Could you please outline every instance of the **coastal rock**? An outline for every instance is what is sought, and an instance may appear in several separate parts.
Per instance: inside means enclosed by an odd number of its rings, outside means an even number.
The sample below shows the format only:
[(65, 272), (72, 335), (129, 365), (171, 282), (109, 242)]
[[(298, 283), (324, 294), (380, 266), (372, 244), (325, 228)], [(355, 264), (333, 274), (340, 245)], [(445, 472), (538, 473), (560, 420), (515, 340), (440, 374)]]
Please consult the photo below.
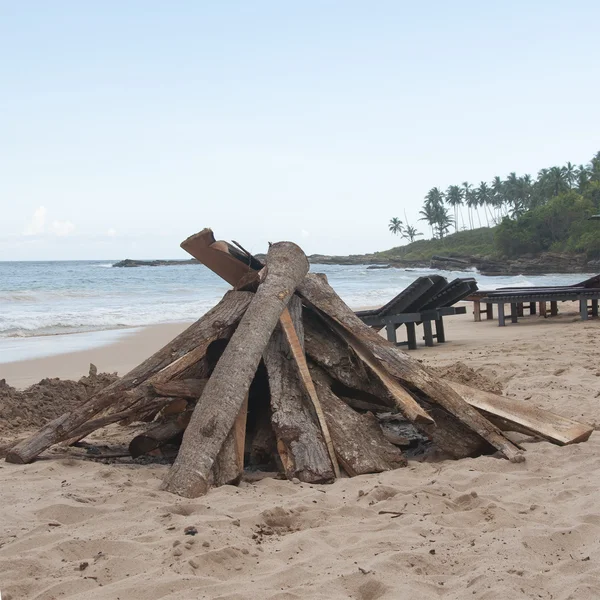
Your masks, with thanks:
[(154, 267), (161, 266), (175, 266), (195, 264), (201, 264), (196, 259), (182, 260), (152, 260), (148, 261), (140, 260), (126, 259), (111, 265), (114, 267), (126, 268), (148, 266)]

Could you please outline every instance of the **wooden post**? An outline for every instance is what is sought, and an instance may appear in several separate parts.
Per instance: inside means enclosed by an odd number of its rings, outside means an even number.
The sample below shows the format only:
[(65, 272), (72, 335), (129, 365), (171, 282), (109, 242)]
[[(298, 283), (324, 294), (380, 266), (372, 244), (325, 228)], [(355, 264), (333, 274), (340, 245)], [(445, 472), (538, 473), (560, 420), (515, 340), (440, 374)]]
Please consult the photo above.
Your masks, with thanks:
[(397, 343), (396, 324), (391, 323), (387, 323), (386, 326), (386, 332), (387, 338), (391, 343), (395, 344)]
[(582, 320), (587, 320), (588, 318), (588, 312), (587, 299), (581, 297), (580, 302), (580, 315)]
[(517, 303), (517, 313), (518, 317), (524, 317), (524, 305), (521, 301), (520, 303)]
[(499, 303), (498, 306), (498, 325), (502, 327), (506, 326), (505, 325), (505, 307), (503, 303)]
[(407, 336), (408, 346), (407, 346), (409, 350), (417, 350), (416, 325), (413, 321), (409, 323), (406, 323)]
[(445, 343), (446, 339), (445, 338), (445, 333), (444, 329), (443, 316), (441, 316), (435, 321), (436, 327), (436, 338), (438, 343)]
[(517, 317), (518, 313), (517, 303), (511, 303), (511, 322), (513, 323), (517, 323), (518, 319)]
[(539, 310), (540, 316), (541, 316), (545, 318), (547, 317), (547, 306), (546, 301), (540, 301), (539, 304)]
[(193, 415), (184, 435), (177, 459), (165, 477), (163, 489), (188, 497), (195, 497), (205, 494), (208, 490), (212, 466), (241, 408), (264, 351), (281, 315), (298, 285), (308, 272), (308, 262), (302, 250), (293, 243), (281, 242), (272, 245), (269, 249), (266, 268), (261, 272), (263, 280), (217, 364), (194, 411)]
[(493, 303), (487, 303), (486, 306), (486, 319), (489, 320), (493, 320), (494, 316), (493, 315)]
[(474, 300), (473, 303), (474, 321), (477, 322), (481, 322), (481, 302), (478, 300)]
[(426, 347), (431, 347), (434, 345), (433, 340), (432, 325), (430, 320), (425, 320), (423, 322), (424, 338)]
[(557, 301), (551, 301), (551, 316), (557, 316), (558, 314), (558, 305)]
[(529, 307), (530, 315), (535, 315), (536, 313), (536, 303), (535, 301), (529, 303)]
[(592, 308), (592, 317), (598, 317), (598, 306), (599, 302), (598, 299), (593, 299), (591, 300)]

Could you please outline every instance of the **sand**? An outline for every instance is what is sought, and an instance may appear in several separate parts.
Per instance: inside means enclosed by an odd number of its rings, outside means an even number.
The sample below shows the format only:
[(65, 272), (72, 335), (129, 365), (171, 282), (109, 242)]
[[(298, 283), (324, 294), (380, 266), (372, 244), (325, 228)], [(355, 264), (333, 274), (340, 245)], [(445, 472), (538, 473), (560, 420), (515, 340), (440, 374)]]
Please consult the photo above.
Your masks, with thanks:
[[(578, 599), (600, 597), (600, 434), (594, 433), (588, 442), (563, 448), (526, 438), (527, 462), (517, 465), (494, 457), (425, 463), (411, 461), (406, 469), (342, 480), (328, 486), (299, 484), (273, 479), (220, 488), (197, 500), (186, 500), (158, 490), (167, 465), (101, 464), (69, 458), (43, 460), (24, 466), (0, 463), (0, 587), (3, 600), (67, 598), (127, 600), (212, 598), (233, 599), (410, 599)], [(570, 417), (598, 422), (600, 385), (597, 344), (600, 321), (579, 322), (574, 311), (554, 319), (526, 318), (520, 324), (498, 328), (496, 323), (473, 323), (469, 315), (447, 319), (447, 344), (412, 352), (412, 356), (441, 369), (460, 361), (507, 394)], [(107, 438), (128, 433), (120, 427), (103, 434)], [(186, 526), (198, 528), (195, 536), (184, 535)]]

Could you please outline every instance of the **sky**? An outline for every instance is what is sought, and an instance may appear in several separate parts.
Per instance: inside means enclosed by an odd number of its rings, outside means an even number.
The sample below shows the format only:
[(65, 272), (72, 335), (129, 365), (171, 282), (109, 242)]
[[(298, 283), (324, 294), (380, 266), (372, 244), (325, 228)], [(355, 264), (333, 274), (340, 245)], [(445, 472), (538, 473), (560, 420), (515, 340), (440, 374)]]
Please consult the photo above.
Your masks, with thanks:
[(0, 2), (0, 260), (185, 258), (179, 242), (205, 227), (212, 227), (217, 239), (236, 240), (253, 252), (265, 251), (268, 241), (293, 240), (308, 253), (345, 254), (383, 250), (402, 243), (386, 229), (390, 218), (398, 217), (428, 232), (418, 214), (427, 190), (468, 181), (476, 184), (513, 171), (535, 175), (544, 166), (587, 162), (600, 148), (600, 123), (597, 106), (600, 95), (600, 1), (427, 2), (328, 0), (159, 1), (137, 0)]

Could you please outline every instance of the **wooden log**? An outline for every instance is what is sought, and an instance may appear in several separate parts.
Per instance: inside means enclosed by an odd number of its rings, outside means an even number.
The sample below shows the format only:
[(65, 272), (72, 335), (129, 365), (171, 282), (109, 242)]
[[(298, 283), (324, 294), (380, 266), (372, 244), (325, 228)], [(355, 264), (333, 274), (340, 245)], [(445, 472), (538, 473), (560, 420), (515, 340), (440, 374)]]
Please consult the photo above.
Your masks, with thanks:
[(310, 359), (324, 369), (328, 375), (338, 381), (346, 387), (364, 392), (379, 399), (382, 404), (381, 411), (397, 406), (389, 392), (373, 372), (363, 363), (350, 346), (346, 343), (320, 318), (311, 309), (304, 309), (303, 318), (306, 352)]
[(27, 463), (52, 445), (64, 440), (74, 437), (74, 432), (100, 412), (112, 406), (116, 413), (125, 410), (138, 400), (127, 397), (125, 393), (151, 378), (156, 383), (167, 381), (201, 358), (212, 341), (231, 335), (253, 298), (253, 294), (249, 292), (228, 292), (219, 304), (172, 341), (122, 378), (102, 390), (76, 409), (48, 423), (32, 436), (15, 446), (7, 455), (6, 461), (17, 463)]
[[(321, 483), (333, 480), (335, 475), (324, 436), (312, 417), (308, 404), (308, 399), (300, 380), (299, 374), (292, 356), (292, 351), (281, 326), (277, 326), (264, 355), (264, 362), (268, 373), (272, 415), (271, 419), (277, 440), (277, 448), (286, 476), (290, 479), (296, 478), (309, 483)], [(303, 339), (301, 315), (302, 309), (300, 299), (296, 297), (290, 301), (288, 308), (295, 329), (299, 338)]]
[(165, 422), (155, 424), (146, 431), (133, 438), (129, 445), (129, 452), (132, 457), (136, 458), (152, 451), (167, 443), (177, 437), (184, 431), (188, 424), (191, 417), (191, 411), (186, 411), (173, 417)]
[[(407, 391), (394, 380), (386, 370), (382, 368), (378, 358), (365, 343), (365, 339), (359, 336), (361, 331), (368, 331), (370, 337), (384, 341), (379, 335), (361, 321), (339, 298), (328, 284), (320, 284), (318, 278), (309, 275), (305, 280), (301, 289), (307, 289), (313, 300), (320, 302), (319, 297), (320, 293), (319, 286), (323, 285), (329, 295), (336, 298), (335, 304), (342, 306), (344, 311), (349, 311), (352, 315), (352, 322), (360, 324), (358, 336), (333, 319), (324, 318), (330, 331), (328, 340), (317, 333), (318, 327), (313, 327), (310, 338), (311, 348), (308, 353), (319, 363), (323, 363), (326, 368), (336, 369), (339, 374), (347, 380), (342, 382), (351, 387), (355, 386), (345, 382), (353, 379), (358, 385), (358, 380), (369, 381), (373, 379), (377, 380), (377, 387), (381, 390), (386, 390), (382, 394), (384, 398), (390, 398), (394, 403), (411, 421), (423, 423), (434, 423), (431, 418)], [(367, 366), (372, 375), (365, 377), (365, 369), (353, 375), (353, 369), (344, 368), (344, 359), (339, 357), (344, 354), (349, 356), (343, 349), (344, 345), (351, 347), (356, 357)], [(336, 343), (331, 336), (337, 336), (343, 340), (342, 344)], [(359, 362), (350, 358), (350, 364)], [(386, 346), (393, 347), (386, 342)]]
[(286, 307), (297, 286), (308, 272), (308, 262), (302, 250), (293, 243), (281, 242), (272, 245), (269, 249), (266, 268), (262, 271), (262, 282), (215, 368), (194, 411), (191, 421), (185, 432), (177, 459), (165, 477), (163, 489), (188, 497), (197, 497), (208, 491), (212, 466), (227, 436), (231, 430), (245, 398), (262, 356), (281, 314)]
[(500, 419), (502, 428), (544, 438), (558, 445), (564, 445), (582, 442), (587, 440), (593, 431), (591, 426), (533, 406), (525, 402), (477, 389), (452, 381), (446, 382), (471, 405), (491, 420)]
[(152, 388), (155, 394), (159, 396), (168, 397), (183, 398), (197, 400), (201, 395), (207, 382), (207, 379), (184, 379), (182, 380), (175, 380), (162, 383), (153, 383)]
[[(460, 429), (464, 426), (466, 435), (469, 431), (473, 432), (458, 444), (449, 435), (443, 449), (455, 457), (468, 456), (481, 451), (481, 443), (487, 443), (494, 447), (510, 460), (519, 461), (525, 460), (520, 450), (502, 434), (502, 432), (462, 399), (451, 387), (420, 364), (384, 340), (370, 328), (364, 325), (351, 309), (344, 304), (327, 282), (313, 275), (308, 275), (299, 287), (298, 292), (304, 300), (327, 320), (364, 361), (378, 374), (376, 368), (388, 377), (392, 376), (403, 385), (420, 392), (436, 407), (436, 419), (441, 417), (442, 413)], [(399, 403), (399, 407), (408, 419), (429, 432), (442, 429), (442, 425), (438, 422), (438, 427), (431, 426), (431, 419), (418, 404), (419, 412), (413, 405), (403, 401)], [(466, 440), (470, 438), (472, 443), (467, 445)]]
[(294, 318), (289, 308), (283, 312), (280, 318), (280, 325), (297, 370), (297, 374), (302, 388), (309, 400), (317, 420), (327, 448), (328, 453), (336, 479), (340, 477), (340, 472), (328, 427), (318, 396), (310, 375), (305, 355), (302, 320), (302, 305), (298, 297), (293, 297), (290, 302), (295, 308)]
[(248, 406), (248, 397), (246, 397), (231, 430), (227, 436), (212, 468), (210, 480), (210, 485), (214, 487), (225, 485), (237, 485), (241, 479), (244, 469), (244, 456), (245, 436)]
[(345, 472), (350, 476), (380, 472), (406, 466), (407, 462), (401, 451), (385, 439), (377, 419), (371, 413), (363, 414), (357, 413), (334, 394), (331, 390), (331, 381), (319, 367), (313, 366), (311, 374), (328, 423), (337, 457)]

